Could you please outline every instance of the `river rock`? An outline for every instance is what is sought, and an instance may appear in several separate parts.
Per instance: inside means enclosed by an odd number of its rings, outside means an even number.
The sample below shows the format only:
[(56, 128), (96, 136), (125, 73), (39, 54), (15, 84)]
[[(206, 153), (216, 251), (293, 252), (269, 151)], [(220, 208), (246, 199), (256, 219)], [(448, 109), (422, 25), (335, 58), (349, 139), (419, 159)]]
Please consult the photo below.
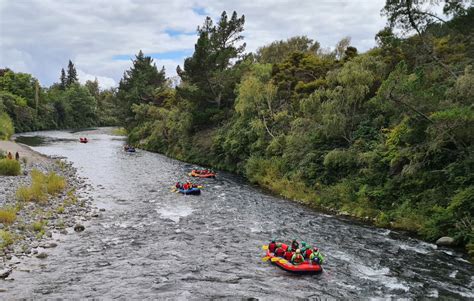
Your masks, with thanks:
[(102, 212), (106, 210), (105, 208), (100, 208), (99, 211), (103, 211)]
[(455, 240), (451, 237), (445, 236), (440, 238), (436, 241), (436, 245), (441, 246), (453, 246), (455, 244)]
[(57, 246), (57, 243), (53, 242), (48, 242), (50, 243), (42, 243), (40, 246), (43, 248), (53, 248)]
[(7, 278), (11, 273), (12, 271), (12, 269), (9, 269), (8, 268), (0, 270), (0, 278), (3, 279)]
[(85, 227), (84, 226), (80, 224), (76, 224), (74, 227), (74, 231), (79, 232), (81, 232), (85, 230)]
[(3, 229), (4, 227), (3, 223), (0, 223), (0, 229)]
[(40, 252), (42, 253), (39, 253), (36, 257), (40, 259), (44, 259), (44, 258), (48, 257), (48, 254), (44, 252)]

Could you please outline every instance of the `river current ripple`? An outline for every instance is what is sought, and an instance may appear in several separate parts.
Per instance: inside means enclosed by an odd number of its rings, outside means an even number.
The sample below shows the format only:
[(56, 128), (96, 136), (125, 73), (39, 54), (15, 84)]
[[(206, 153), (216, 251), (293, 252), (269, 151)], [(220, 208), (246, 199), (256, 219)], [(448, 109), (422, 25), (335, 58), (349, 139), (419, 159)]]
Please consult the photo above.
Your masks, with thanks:
[[(43, 136), (44, 144), (32, 148), (44, 154), (63, 157), (73, 163), (81, 177), (85, 177), (92, 186), (89, 193), (97, 207), (107, 209), (101, 216), (88, 223), (84, 232), (61, 236), (62, 242), (43, 260), (35, 258), (27, 259), (28, 271), (15, 271), (15, 280), (1, 284), (8, 290), (1, 294), (1, 298), (62, 298), (151, 299), (169, 298), (176, 299), (230, 298), (335, 298), (340, 299), (445, 297), (459, 299), (473, 299), (474, 268), (460, 253), (414, 239), (397, 232), (360, 224), (353, 221), (316, 212), (290, 201), (268, 195), (237, 177), (221, 172), (217, 179), (198, 180), (205, 186), (201, 196), (182, 196), (169, 191), (176, 180), (187, 180), (186, 175), (193, 166), (161, 155), (139, 150), (135, 153), (125, 153), (122, 149), (124, 139), (109, 134), (109, 128), (92, 131), (74, 133), (59, 131), (30, 133), (25, 136)], [(260, 246), (272, 237), (290, 239), (295, 237), (317, 245), (327, 257), (323, 274), (298, 277), (260, 260), (263, 254)], [(86, 144), (78, 144), (78, 137), (87, 136), (91, 141)]]

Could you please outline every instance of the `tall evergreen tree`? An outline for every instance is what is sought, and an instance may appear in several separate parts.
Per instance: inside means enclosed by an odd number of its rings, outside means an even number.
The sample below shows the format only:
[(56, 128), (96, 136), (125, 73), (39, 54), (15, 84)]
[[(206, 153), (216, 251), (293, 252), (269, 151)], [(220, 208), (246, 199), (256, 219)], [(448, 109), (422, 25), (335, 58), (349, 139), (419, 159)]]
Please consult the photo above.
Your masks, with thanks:
[(236, 75), (233, 69), (232, 62), (241, 56), (245, 49), (246, 43), (238, 44), (243, 38), (242, 33), (244, 29), (245, 16), (238, 17), (235, 10), (230, 18), (224, 10), (220, 19), (215, 25), (210, 17), (207, 17), (203, 25), (197, 29), (199, 37), (195, 47), (195, 51), (192, 57), (187, 58), (184, 63), (184, 71), (178, 66), (177, 71), (183, 82), (188, 82), (198, 87), (200, 90), (187, 97), (206, 106), (213, 105), (219, 107), (231, 104), (235, 97), (233, 92), (237, 81), (235, 77)]
[(66, 88), (67, 82), (66, 74), (64, 68), (62, 68), (61, 71), (60, 81), (60, 85), (61, 89), (65, 90), (64, 89)]
[(124, 75), (119, 84), (118, 95), (118, 99), (123, 109), (122, 114), (123, 114), (122, 118), (128, 123), (133, 116), (131, 109), (133, 104), (144, 104), (155, 101), (155, 90), (161, 87), (166, 83), (165, 70), (163, 67), (159, 72), (152, 58), (144, 55), (141, 49), (133, 61), (133, 65), (129, 70), (125, 71)]
[(64, 71), (64, 68), (61, 68), (61, 77), (59, 79), (59, 85), (63, 91), (64, 90), (66, 89), (67, 78), (66, 77), (66, 71)]
[(66, 84), (67, 87), (71, 86), (74, 83), (78, 83), (77, 72), (74, 65), (71, 60), (69, 60), (68, 67), (67, 75)]

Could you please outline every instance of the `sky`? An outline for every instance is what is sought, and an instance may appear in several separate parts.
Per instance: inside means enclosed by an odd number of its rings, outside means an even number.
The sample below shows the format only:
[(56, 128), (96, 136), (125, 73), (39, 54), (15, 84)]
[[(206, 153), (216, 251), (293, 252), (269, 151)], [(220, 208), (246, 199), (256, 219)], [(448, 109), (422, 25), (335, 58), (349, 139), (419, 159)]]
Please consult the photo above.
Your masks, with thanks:
[(80, 82), (97, 78), (102, 89), (117, 85), (125, 70), (131, 67), (131, 59), (141, 49), (145, 54), (153, 57), (158, 67), (164, 66), (168, 76), (176, 76), (176, 66), (181, 65), (186, 57), (192, 55), (197, 38), (196, 29), (208, 15), (216, 21), (224, 9), (230, 16), (234, 10), (240, 15), (245, 14), (244, 38), (247, 44), (246, 51), (251, 52), (266, 44), (298, 35), (305, 35), (319, 42), (323, 48), (333, 47), (341, 39), (347, 36), (351, 37), (353, 45), (363, 52), (375, 46), (374, 36), (386, 23), (380, 12), (385, 0), (293, 0), (175, 0), (171, 1), (149, 0), (0, 0), (0, 68), (8, 67), (16, 72), (27, 72), (38, 78), (43, 86), (48, 86), (59, 80), (61, 67), (66, 69), (69, 58), (75, 64)]

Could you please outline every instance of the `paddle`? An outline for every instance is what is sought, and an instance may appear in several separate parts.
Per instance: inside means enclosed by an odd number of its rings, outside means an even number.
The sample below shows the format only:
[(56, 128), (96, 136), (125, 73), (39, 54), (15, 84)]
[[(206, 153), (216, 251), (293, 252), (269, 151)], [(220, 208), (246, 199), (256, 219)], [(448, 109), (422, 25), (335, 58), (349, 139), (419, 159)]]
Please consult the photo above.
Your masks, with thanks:
[(280, 260), (281, 259), (277, 257), (273, 257), (272, 259), (271, 257), (271, 262), (276, 262)]
[(287, 264), (289, 262), (285, 259), (281, 259), (280, 258), (279, 263), (283, 264)]
[(268, 245), (263, 245), (262, 248), (264, 250), (268, 250)]
[(266, 256), (262, 258), (262, 260), (263, 262), (267, 262), (271, 257), (270, 256)]

